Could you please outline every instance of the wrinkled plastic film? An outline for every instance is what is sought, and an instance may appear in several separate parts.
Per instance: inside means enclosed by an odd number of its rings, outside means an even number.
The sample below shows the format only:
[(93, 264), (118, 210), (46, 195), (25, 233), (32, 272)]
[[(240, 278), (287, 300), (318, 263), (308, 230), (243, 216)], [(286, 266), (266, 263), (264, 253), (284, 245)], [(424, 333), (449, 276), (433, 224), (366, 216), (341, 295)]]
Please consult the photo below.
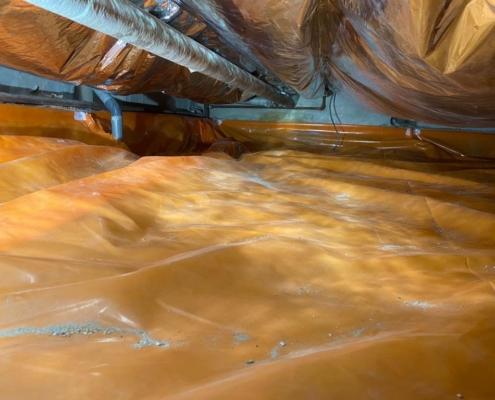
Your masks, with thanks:
[[(495, 126), (493, 115), (495, 78), (492, 66), (495, 16), (491, 0), (425, 2), (417, 0), (399, 2), (383, 1), (332, 0), (285, 2), (231, 2), (182, 0), (182, 4), (190, 11), (207, 22), (210, 27), (198, 35), (198, 28), (205, 25), (198, 21), (185, 30), (250, 72), (271, 73), (301, 93), (318, 93), (323, 81), (338, 81), (348, 87), (362, 100), (381, 112), (404, 118), (450, 125)], [(241, 99), (241, 93), (233, 93), (222, 84), (213, 82), (139, 51), (72, 24), (66, 25), (61, 19), (44, 15), (23, 2), (2, 0), (0, 17), (6, 21), (1, 24), (2, 63), (48, 77), (92, 84), (127, 93), (160, 89), (169, 93), (208, 102), (233, 102)], [(19, 22), (16, 26), (27, 29), (9, 29), (11, 19)], [(181, 16), (170, 23), (185, 21)], [(222, 40), (232, 47), (222, 46)], [(40, 36), (47, 40), (38, 43)], [(65, 35), (58, 35), (62, 28)]]
[[(459, 142), (459, 135), (428, 136), (471, 157), (462, 158), (439, 152), (436, 145), (397, 132), (349, 132), (340, 152), (321, 154), (282, 149), (246, 154), (238, 162), (220, 153), (195, 156), (137, 158), (126, 150), (112, 146), (91, 145), (64, 138), (60, 129), (65, 121), (71, 136), (102, 145), (100, 134), (78, 131), (53, 110), (34, 109), (40, 128), (15, 121), (14, 107), (9, 106), (8, 118), (2, 118), (0, 142), (0, 272), (0, 398), (77, 399), (194, 399), (367, 398), (371, 392), (378, 398), (494, 398), (495, 284), (495, 180), (492, 161), (477, 159), (488, 155), (475, 149), (493, 148), (493, 136), (465, 134), (468, 140)], [(320, 145), (332, 135), (324, 127), (271, 124), (244, 127), (238, 122), (223, 121), (223, 136), (243, 136), (247, 146), (262, 136), (297, 137), (306, 141), (320, 137)], [(175, 130), (201, 129), (211, 135), (211, 126), (179, 124), (174, 117), (150, 115), (148, 123), (124, 116), (128, 127), (146, 126), (146, 131), (165, 129), (161, 142), (170, 140), (169, 125)], [(185, 147), (193, 133), (181, 132)], [(46, 138), (52, 128), (60, 137)]]
[(120, 2), (113, 0), (67, 0), (62, 4), (46, 0), (25, 0), (32, 4), (100, 32), (132, 45), (189, 69), (194, 72), (198, 72), (234, 88), (252, 93), (270, 100), (277, 104), (288, 106), (294, 105), (292, 99), (280, 93), (274, 88), (238, 67), (197, 42), (184, 35), (137, 6), (129, 2)]
[(74, 113), (58, 109), (47, 109), (16, 105), (0, 105), (0, 131), (17, 136), (43, 136), (74, 141), (96, 146), (115, 146), (125, 148), (141, 156), (168, 155), (182, 155), (199, 154), (205, 151), (219, 139), (224, 137), (211, 120), (198, 118), (183, 117), (178, 115), (124, 112), (124, 142), (115, 142), (111, 135), (111, 121), (110, 114), (105, 111), (94, 113)]
[(381, 112), (403, 118), (455, 126), (495, 126), (494, 112), (495, 74), (493, 66), (495, 35), (495, 14), (493, 0), (445, 1), (425, 2), (420, 0), (392, 1), (331, 0), (271, 1), (210, 1), (181, 0), (191, 11), (202, 17), (221, 35), (299, 92), (310, 93), (323, 82), (333, 82), (337, 87), (342, 83), (358, 96), (361, 100)]
[[(225, 103), (238, 101), (242, 93), (221, 83), (162, 59), (153, 55), (28, 4), (20, 0), (0, 0), (0, 63), (7, 66), (36, 74), (48, 78), (95, 86), (115, 92), (125, 94), (163, 91), (170, 95), (189, 98), (200, 102), (211, 103)], [(200, 35), (205, 27), (199, 22), (190, 22), (185, 18), (171, 22), (178, 29), (187, 29), (190, 35)]]
[(202, 1), (190, 0), (179, 0), (185, 7), (201, 17), (222, 37), (233, 47), (266, 70), (270, 71), (282, 81), (290, 86), (306, 97), (315, 97), (323, 95), (324, 87), (322, 73), (318, 60), (318, 47), (314, 53), (313, 46), (318, 43), (318, 32), (313, 31), (317, 23), (317, 2), (313, 0), (294, 0), (286, 1), (274, 0), (252, 1), (248, 2), (240, 0), (227, 1), (213, 0)]
[(493, 67), (495, 35), (495, 4), (492, 0), (444, 1), (426, 2), (418, 0), (366, 2), (346, 0), (339, 2), (341, 22), (337, 30), (335, 47), (338, 51), (334, 56), (331, 66), (334, 76), (356, 92), (360, 98), (382, 112), (411, 119), (458, 126), (495, 126), (493, 107), (495, 103), (495, 71)]
[(357, 153), (363, 157), (372, 158), (423, 160), (428, 161), (476, 159), (485, 160), (495, 160), (495, 149), (493, 145), (493, 137), (489, 134), (448, 131), (429, 129), (416, 130), (409, 128), (376, 127), (372, 126), (319, 124), (282, 122), (234, 121), (223, 121), (216, 124), (216, 129), (220, 135), (237, 141), (243, 144), (249, 152), (255, 152), (271, 150), (286, 150), (303, 151), (332, 156), (337, 154), (343, 156), (352, 156)]

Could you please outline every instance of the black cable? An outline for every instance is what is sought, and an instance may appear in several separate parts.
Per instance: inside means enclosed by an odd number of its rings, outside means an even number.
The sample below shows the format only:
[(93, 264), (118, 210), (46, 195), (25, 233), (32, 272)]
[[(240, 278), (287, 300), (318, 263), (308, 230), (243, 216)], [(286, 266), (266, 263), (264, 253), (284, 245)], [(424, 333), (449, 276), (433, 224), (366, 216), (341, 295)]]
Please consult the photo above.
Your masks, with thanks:
[(337, 122), (340, 124), (338, 125), (342, 125), (342, 122), (338, 114), (337, 107), (336, 108), (337, 93), (335, 93), (333, 97), (333, 108), (336, 118), (337, 116)]
[[(338, 138), (340, 137), (340, 133), (335, 122), (332, 109), (333, 106), (332, 105), (336, 96), (336, 94), (334, 93), (332, 93), (329, 106), (329, 113), (332, 124), (335, 130), (336, 134)], [(333, 148), (334, 151), (337, 151), (338, 147), (338, 144), (335, 144)]]
[[(334, 93), (333, 102), (333, 107), (336, 118), (337, 116), (337, 121), (340, 126), (344, 125), (343, 124), (338, 113), (336, 104), (337, 98), (337, 93)], [(340, 141), (339, 145), (342, 149), (344, 142), (344, 134), (343, 132), (339, 132)]]

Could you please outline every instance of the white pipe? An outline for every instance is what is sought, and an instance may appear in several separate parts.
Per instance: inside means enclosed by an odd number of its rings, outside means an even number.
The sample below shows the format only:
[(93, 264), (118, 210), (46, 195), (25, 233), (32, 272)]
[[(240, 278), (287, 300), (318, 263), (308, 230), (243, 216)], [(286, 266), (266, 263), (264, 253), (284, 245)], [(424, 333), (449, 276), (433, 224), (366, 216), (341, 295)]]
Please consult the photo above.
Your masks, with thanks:
[(268, 99), (278, 104), (291, 107), (295, 105), (291, 98), (278, 92), (275, 88), (261, 81), (217, 54), (136, 6), (127, 0), (25, 0), (29, 3), (69, 19), (79, 24), (108, 35), (187, 68), (192, 72), (198, 72), (224, 83), (232, 88), (236, 88)]

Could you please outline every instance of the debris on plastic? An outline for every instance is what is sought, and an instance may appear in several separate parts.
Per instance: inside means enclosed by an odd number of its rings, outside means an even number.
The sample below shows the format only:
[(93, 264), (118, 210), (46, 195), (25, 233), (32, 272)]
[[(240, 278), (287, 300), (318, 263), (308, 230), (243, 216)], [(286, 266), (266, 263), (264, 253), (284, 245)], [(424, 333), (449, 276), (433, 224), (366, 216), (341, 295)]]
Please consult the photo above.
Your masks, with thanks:
[(158, 347), (167, 348), (171, 346), (168, 341), (157, 340), (151, 337), (146, 331), (132, 328), (111, 327), (107, 327), (94, 323), (85, 323), (83, 324), (71, 323), (69, 324), (54, 325), (43, 327), (23, 327), (6, 329), (0, 330), (0, 338), (10, 338), (35, 335), (38, 336), (47, 336), (70, 337), (79, 335), (88, 336), (100, 334), (108, 336), (111, 335), (127, 335), (136, 336), (140, 339), (133, 347), (140, 349), (147, 347)]

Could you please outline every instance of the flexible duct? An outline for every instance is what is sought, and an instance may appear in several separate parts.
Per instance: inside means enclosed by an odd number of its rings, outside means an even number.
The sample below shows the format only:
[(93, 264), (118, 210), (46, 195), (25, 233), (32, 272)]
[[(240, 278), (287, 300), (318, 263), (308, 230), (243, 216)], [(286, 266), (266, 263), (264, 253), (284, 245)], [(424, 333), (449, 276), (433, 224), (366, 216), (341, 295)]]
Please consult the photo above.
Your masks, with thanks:
[(91, 0), (87, 1), (79, 0), (26, 0), (32, 4), (67, 18), (75, 22), (113, 37), (180, 65), (184, 66), (195, 72), (200, 72), (205, 75), (235, 87), (268, 99), (278, 104), (289, 106), (295, 105), (290, 97), (278, 93), (275, 89), (236, 66), (200, 44), (182, 34), (156, 18), (127, 1), (105, 0)]
[(177, 0), (185, 8), (202, 19), (234, 48), (240, 53), (262, 67), (257, 69), (269, 71), (304, 97), (311, 98), (323, 97), (324, 87), (324, 78), (320, 63), (319, 34), (330, 28), (324, 24), (320, 29), (319, 19), (325, 14), (320, 12), (323, 7), (318, 0), (252, 0), (248, 2), (244, 0)]

